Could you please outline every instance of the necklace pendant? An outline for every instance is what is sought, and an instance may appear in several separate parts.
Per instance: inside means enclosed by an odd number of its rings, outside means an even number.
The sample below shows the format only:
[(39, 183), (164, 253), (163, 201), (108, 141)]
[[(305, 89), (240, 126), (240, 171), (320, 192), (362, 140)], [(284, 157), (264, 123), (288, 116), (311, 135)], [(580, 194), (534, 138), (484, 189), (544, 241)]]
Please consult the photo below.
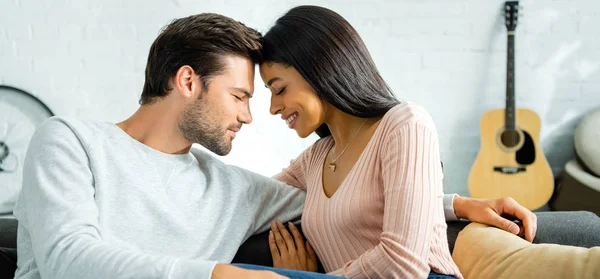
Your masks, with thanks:
[(335, 163), (331, 163), (327, 166), (334, 172), (336, 171), (336, 165)]

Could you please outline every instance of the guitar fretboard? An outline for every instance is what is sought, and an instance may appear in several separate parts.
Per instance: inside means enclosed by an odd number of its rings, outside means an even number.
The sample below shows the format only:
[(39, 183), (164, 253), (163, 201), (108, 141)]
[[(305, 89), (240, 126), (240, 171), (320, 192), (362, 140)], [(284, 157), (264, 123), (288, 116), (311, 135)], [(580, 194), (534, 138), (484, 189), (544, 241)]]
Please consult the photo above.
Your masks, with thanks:
[(507, 60), (506, 93), (506, 105), (505, 122), (505, 126), (506, 130), (515, 130), (516, 126), (515, 115), (515, 87), (514, 46), (514, 31), (509, 31), (507, 41)]

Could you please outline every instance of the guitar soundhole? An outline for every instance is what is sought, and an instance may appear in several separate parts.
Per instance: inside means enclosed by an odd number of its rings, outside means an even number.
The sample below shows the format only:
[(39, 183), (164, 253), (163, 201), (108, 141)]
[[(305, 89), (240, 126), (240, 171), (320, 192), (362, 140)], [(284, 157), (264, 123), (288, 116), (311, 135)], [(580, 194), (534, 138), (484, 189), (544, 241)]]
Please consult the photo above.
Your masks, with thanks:
[(505, 130), (501, 135), (501, 141), (503, 145), (509, 148), (511, 148), (517, 146), (520, 140), (520, 136), (518, 132), (515, 130)]

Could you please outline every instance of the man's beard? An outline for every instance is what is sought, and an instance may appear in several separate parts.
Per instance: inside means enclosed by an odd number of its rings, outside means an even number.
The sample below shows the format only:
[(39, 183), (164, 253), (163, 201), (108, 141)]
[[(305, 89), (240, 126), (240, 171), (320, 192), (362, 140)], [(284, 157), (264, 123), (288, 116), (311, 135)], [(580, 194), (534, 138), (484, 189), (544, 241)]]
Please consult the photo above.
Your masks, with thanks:
[(198, 143), (218, 155), (223, 156), (228, 154), (231, 150), (232, 146), (230, 138), (226, 137), (226, 129), (222, 128), (218, 110), (203, 100), (205, 97), (201, 97), (192, 104), (186, 107), (182, 115), (179, 125), (179, 130), (186, 139), (194, 143)]

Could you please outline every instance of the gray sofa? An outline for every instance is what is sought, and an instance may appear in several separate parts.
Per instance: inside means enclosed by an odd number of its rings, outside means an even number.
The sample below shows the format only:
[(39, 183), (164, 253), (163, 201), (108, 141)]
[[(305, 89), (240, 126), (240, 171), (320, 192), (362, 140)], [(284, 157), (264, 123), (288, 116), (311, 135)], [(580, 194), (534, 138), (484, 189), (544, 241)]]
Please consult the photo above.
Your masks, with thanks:
[[(549, 243), (587, 247), (600, 246), (600, 218), (596, 215), (592, 213), (584, 211), (579, 211), (575, 212), (540, 212), (535, 214), (538, 216), (538, 230), (533, 243)], [(0, 218), (0, 278), (12, 278), (16, 267), (16, 235), (18, 224), (16, 220)], [(272, 262), (270, 252), (268, 246), (268, 236), (266, 232), (254, 236), (243, 243), (233, 261), (235, 263), (245, 263), (272, 266)], [(448, 222), (448, 239), (450, 251), (452, 253), (458, 233), (470, 222), (464, 221), (459, 221), (455, 222)]]

